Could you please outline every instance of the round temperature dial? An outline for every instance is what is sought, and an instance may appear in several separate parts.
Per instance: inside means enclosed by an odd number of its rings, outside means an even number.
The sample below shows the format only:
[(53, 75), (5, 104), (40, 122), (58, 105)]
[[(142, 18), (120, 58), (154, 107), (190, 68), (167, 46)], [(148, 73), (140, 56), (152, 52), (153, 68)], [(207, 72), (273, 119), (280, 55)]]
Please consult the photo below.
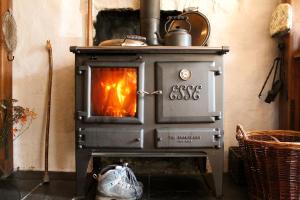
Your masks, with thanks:
[(180, 78), (185, 81), (191, 78), (191, 71), (187, 69), (181, 69), (179, 73)]

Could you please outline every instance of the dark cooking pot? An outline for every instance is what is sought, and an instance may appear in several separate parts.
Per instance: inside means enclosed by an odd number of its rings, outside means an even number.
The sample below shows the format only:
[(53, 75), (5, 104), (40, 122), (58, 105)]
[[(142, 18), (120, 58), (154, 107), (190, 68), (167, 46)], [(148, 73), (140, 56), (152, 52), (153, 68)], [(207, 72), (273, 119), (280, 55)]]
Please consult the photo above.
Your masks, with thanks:
[[(190, 34), (189, 33), (191, 29), (191, 25), (189, 21), (187, 16), (169, 16), (167, 21), (165, 24), (165, 31), (166, 33), (163, 40), (157, 32), (154, 34), (156, 34), (158, 38), (160, 43), (165, 45), (168, 46), (191, 46), (192, 42), (192, 39)], [(171, 26), (170, 26), (167, 31), (167, 25), (172, 22), (175, 20), (183, 20), (189, 25), (189, 29), (188, 30), (181, 28), (179, 26), (174, 27), (176, 28), (170, 29)]]

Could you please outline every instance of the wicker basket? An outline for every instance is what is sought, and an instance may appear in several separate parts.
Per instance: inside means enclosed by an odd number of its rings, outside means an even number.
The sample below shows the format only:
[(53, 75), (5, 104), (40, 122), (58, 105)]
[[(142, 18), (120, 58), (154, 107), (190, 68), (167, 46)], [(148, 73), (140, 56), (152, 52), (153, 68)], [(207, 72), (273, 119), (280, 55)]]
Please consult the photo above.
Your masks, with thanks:
[(233, 181), (238, 185), (245, 185), (246, 183), (245, 173), (244, 166), (244, 162), (241, 153), (240, 148), (237, 146), (231, 146), (230, 148), (229, 146), (228, 161), (228, 172)]
[(300, 200), (300, 132), (283, 130), (267, 131), (256, 131), (244, 132), (242, 126), (238, 125), (236, 132), (237, 133), (236, 137), (240, 146), (245, 168), (250, 199), (255, 200)]

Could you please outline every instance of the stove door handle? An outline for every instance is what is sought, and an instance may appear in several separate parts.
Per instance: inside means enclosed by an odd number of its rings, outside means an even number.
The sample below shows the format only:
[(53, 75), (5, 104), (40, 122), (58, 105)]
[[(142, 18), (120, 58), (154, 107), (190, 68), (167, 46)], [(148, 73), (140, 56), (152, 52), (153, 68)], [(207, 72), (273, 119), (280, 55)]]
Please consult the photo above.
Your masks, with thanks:
[(137, 94), (140, 95), (150, 95), (150, 93), (146, 91), (140, 90), (142, 91), (137, 91)]
[(162, 90), (157, 90), (150, 93), (152, 95), (162, 95), (163, 91), (162, 93)]
[(140, 95), (162, 95), (162, 90), (158, 90), (151, 92), (149, 92), (141, 90), (142, 91), (137, 91), (137, 94)]

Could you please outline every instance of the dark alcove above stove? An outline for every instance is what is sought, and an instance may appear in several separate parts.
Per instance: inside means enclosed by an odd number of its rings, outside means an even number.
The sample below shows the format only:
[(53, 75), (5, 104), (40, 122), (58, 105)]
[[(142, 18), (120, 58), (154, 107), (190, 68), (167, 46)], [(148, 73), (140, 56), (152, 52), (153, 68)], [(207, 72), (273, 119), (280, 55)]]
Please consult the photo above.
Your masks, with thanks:
[[(123, 38), (127, 35), (140, 35), (140, 17), (139, 10), (127, 9), (104, 9), (106, 10), (99, 11), (96, 18), (96, 21), (94, 22), (95, 36), (93, 39), (93, 45), (98, 46), (102, 41), (106, 40), (118, 38)], [(168, 16), (175, 16), (181, 14), (181, 12), (174, 10), (170, 11), (166, 11), (160, 10), (160, 34), (164, 36), (164, 25), (166, 21)]]

